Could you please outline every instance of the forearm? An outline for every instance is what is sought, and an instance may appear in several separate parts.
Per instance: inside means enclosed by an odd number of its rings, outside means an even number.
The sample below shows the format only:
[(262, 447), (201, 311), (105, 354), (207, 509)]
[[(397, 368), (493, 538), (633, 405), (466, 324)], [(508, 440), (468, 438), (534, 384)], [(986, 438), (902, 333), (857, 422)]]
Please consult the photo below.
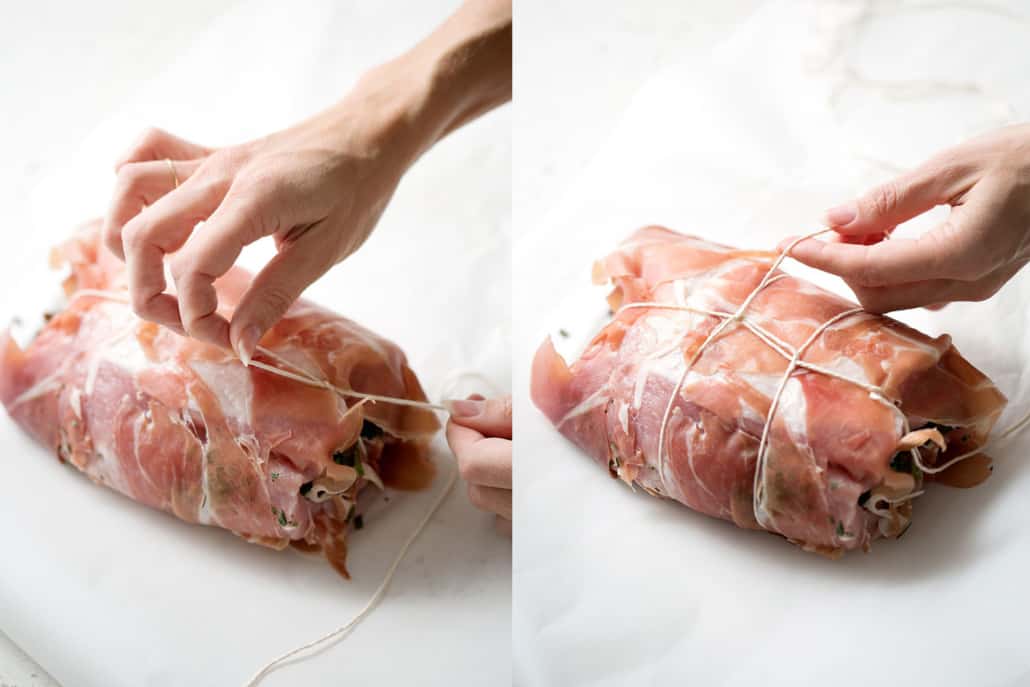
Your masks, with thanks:
[(308, 123), (317, 123), (316, 130), (330, 140), (361, 141), (372, 157), (388, 156), (403, 170), (450, 132), (511, 99), (512, 85), (512, 25), (510, 0), (469, 0), (428, 36), (404, 54), (367, 72), (343, 100)]

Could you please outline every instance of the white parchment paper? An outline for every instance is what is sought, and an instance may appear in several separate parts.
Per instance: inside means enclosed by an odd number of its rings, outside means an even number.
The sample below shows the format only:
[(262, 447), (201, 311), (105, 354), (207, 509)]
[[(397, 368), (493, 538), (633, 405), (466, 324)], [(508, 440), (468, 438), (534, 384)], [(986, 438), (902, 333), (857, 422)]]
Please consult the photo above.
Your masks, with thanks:
[[(340, 579), (324, 562), (250, 545), (222, 531), (185, 524), (94, 485), (28, 439), (7, 417), (0, 419), (3, 477), (0, 481), (0, 627), (65, 686), (241, 685), (262, 663), (349, 620), (366, 602), (406, 537), (442, 487), (452, 459), (441, 438), (434, 449), (441, 479), (425, 494), (391, 493), (390, 503), (378, 503), (350, 544), (351, 583)], [(170, 50), (166, 69), (139, 83), (137, 92), (61, 162), (41, 172), (42, 181), (30, 197), (17, 199), (28, 226), (13, 228), (0, 256), (0, 318), (39, 316), (54, 291), (56, 276), (46, 269), (47, 250), (79, 222), (104, 212), (113, 184), (112, 162), (145, 125), (158, 125), (184, 137), (213, 145), (243, 141), (293, 123), (339, 98), (362, 71), (406, 49), (456, 8), (456, 2), (376, 3), (315, 1), (295, 3), (243, 2), (231, 6), (206, 29)], [(407, 175), (367, 246), (309, 290), (308, 296), (398, 342), (434, 400), (462, 369), (478, 371), (499, 392), (510, 385), (510, 112), (505, 108), (449, 136)], [(494, 533), (491, 518), (472, 509), (460, 484), (407, 556), (382, 606), (347, 639), (319, 657), (272, 674), (264, 684), (500, 684), (510, 681), (510, 543)], [(247, 267), (259, 267), (273, 248), (262, 244), (244, 254)], [(476, 380), (457, 387), (458, 392), (488, 391)]]
[[(656, 223), (742, 247), (772, 248), (780, 238), (815, 230), (823, 210), (956, 141), (1030, 114), (1030, 86), (1026, 80), (1027, 8), (1019, 3), (769, 3), (751, 16), (707, 61), (675, 65), (646, 83), (611, 139), (599, 151), (588, 171), (541, 227), (522, 227), (516, 244), (515, 341), (517, 524), (512, 634), (517, 685), (866, 685), (870, 684), (1017, 685), (1030, 679), (1024, 620), (1030, 607), (1025, 585), (1030, 568), (1028, 436), (997, 450), (994, 476), (978, 489), (963, 491), (934, 486), (916, 502), (913, 527), (901, 541), (877, 542), (872, 552), (830, 561), (800, 551), (778, 537), (744, 530), (624, 488), (562, 438), (528, 400), (530, 361), (537, 346), (549, 334), (571, 360), (605, 320), (604, 289), (589, 286), (590, 264), (640, 225)], [(1022, 274), (987, 303), (952, 305), (939, 312), (911, 311), (898, 316), (932, 335), (949, 332), (964, 355), (988, 373), (1011, 398), (1003, 427), (1028, 409), (1028, 275)], [(790, 262), (786, 268), (845, 294), (844, 285)], [(937, 211), (899, 231), (919, 232), (944, 216)]]

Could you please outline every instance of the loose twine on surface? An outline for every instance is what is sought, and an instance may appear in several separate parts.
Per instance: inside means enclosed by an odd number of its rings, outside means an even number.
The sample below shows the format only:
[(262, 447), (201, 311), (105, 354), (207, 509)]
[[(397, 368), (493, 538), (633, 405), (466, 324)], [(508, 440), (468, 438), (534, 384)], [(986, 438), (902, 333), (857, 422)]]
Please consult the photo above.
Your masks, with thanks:
[[(725, 331), (735, 324), (741, 324), (789, 362), (770, 402), (758, 449), (753, 487), (753, 509), (756, 521), (767, 528), (763, 503), (764, 495), (764, 473), (768, 452), (769, 437), (773, 419), (787, 384), (796, 369), (801, 368), (851, 383), (869, 392), (871, 397), (888, 406), (901, 416), (905, 435), (910, 431), (909, 420), (880, 387), (855, 379), (802, 359), (802, 355), (829, 327), (852, 316), (868, 313), (863, 308), (854, 308), (841, 312), (823, 323), (794, 351), (790, 345), (745, 317), (746, 312), (760, 292), (771, 284), (790, 275), (775, 272), (797, 244), (833, 230), (825, 228), (796, 238), (781, 251), (755, 289), (748, 295), (735, 312), (731, 313), (679, 304), (652, 302), (637, 302), (625, 304), (615, 313), (615, 317), (625, 310), (640, 308), (670, 309), (718, 318), (722, 320), (697, 348), (687, 363), (669, 397), (660, 426), (658, 450), (658, 465), (659, 477), (665, 495), (671, 494), (666, 479), (665, 465), (667, 458), (666, 436), (675, 401), (692, 369), (706, 348)], [(918, 446), (910, 450), (917, 465), (925, 473), (936, 474), (995, 445), (1026, 428), (1030, 423), (1030, 410), (1025, 415), (997, 436), (978, 448), (955, 457), (938, 466), (927, 466), (921, 460)], [(924, 492), (918, 491), (890, 502), (897, 503), (914, 498)], [(680, 339), (680, 345), (690, 333), (689, 327)]]
[[(303, 645), (286, 652), (265, 664), (245, 683), (245, 687), (253, 687), (261, 682), (267, 675), (290, 662), (307, 660), (348, 634), (377, 607), (385, 595), (400, 565), (411, 547), (449, 496), (457, 480), (458, 472), (456, 463), (452, 460), (449, 474), (445, 485), (422, 518), (404, 542), (369, 601), (345, 624)], [(449, 411), (444, 405), (339, 388), (323, 378), (315, 376), (267, 348), (259, 346), (256, 350), (287, 369), (252, 359), (249, 364), (270, 373), (301, 383), (330, 390), (342, 396), (347, 396), (435, 411)], [(71, 298), (91, 296), (128, 304), (128, 296), (120, 293), (93, 289), (81, 289), (73, 294)]]

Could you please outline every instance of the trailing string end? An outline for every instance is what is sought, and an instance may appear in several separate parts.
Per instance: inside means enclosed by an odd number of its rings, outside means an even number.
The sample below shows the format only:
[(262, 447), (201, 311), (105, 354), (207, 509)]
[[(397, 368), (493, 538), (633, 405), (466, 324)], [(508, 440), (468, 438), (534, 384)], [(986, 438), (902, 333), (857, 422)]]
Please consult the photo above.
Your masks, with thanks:
[(306, 660), (323, 651), (348, 634), (378, 606), (388, 589), (396, 572), (412, 545), (438, 511), (451, 492), (457, 480), (458, 470), (456, 463), (452, 460), (450, 473), (446, 484), (416, 527), (405, 541), (385, 574), (384, 579), (364, 607), (347, 623), (301, 646), (284, 653), (263, 666), (246, 682), (244, 687), (253, 687), (259, 684), (267, 675), (290, 662)]

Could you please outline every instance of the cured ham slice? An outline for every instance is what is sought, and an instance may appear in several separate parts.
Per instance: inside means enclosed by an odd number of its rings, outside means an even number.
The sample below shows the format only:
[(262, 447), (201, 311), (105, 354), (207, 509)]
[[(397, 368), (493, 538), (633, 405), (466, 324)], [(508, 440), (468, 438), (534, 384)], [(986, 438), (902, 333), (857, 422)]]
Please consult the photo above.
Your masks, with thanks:
[[(192, 340), (136, 317), (128, 305), (123, 265), (99, 246), (97, 227), (90, 227), (53, 252), (56, 262), (69, 265), (71, 273), (64, 285), (69, 304), (48, 321), (23, 351), (7, 333), (0, 340), (0, 399), (13, 419), (41, 443), (96, 482), (188, 522), (222, 527), (250, 541), (278, 549), (288, 546), (321, 553), (345, 576), (346, 533), (357, 523), (357, 494), (370, 482), (382, 487), (381, 475), (407, 486), (417, 486), (431, 477), (427, 446), (440, 425), (430, 409), (353, 398), (240, 363), (230, 352)], [(256, 362), (329, 383), (340, 389), (424, 402), (426, 396), (399, 347), (348, 320), (302, 300), (262, 339)], [(251, 280), (247, 273), (235, 268), (216, 284), (223, 314), (229, 314)]]
[(775, 532), (808, 550), (834, 555), (857, 548), (868, 550), (875, 537), (899, 537), (911, 523), (913, 503), (930, 479), (968, 487), (989, 475), (989, 459), (979, 452), (1006, 402), (993, 383), (958, 353), (947, 335), (931, 338), (887, 317), (866, 313), (842, 298), (772, 267), (777, 254), (737, 250), (658, 227), (645, 227), (594, 267), (595, 281), (614, 285), (608, 300), (614, 315), (570, 366), (547, 340), (533, 361), (531, 392), (534, 402), (565, 436), (625, 483), (743, 527)]

